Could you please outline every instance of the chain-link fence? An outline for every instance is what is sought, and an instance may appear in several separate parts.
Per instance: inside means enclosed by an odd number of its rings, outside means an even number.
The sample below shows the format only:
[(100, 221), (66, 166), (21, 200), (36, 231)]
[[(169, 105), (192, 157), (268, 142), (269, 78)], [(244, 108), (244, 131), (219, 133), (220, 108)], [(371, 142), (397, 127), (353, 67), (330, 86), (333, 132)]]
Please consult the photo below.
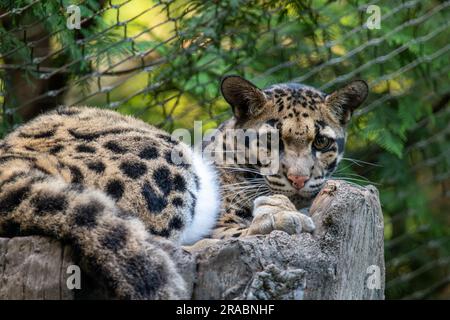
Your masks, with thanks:
[(367, 79), (371, 89), (368, 102), (358, 111), (350, 129), (347, 155), (336, 176), (357, 183), (375, 183), (380, 190), (385, 220), (387, 282), (386, 287), (387, 298), (450, 298), (449, 238), (450, 178), (449, 73), (450, 1), (329, 1), (325, 0), (261, 1), (227, 0), (220, 1), (76, 0), (2, 0), (0, 6), (0, 135), (7, 133), (16, 125), (60, 104), (73, 105), (95, 105), (134, 115), (169, 130), (179, 127), (192, 128), (194, 120), (202, 120), (204, 129), (214, 127), (229, 116), (228, 108), (219, 96), (218, 83), (224, 74), (239, 73), (262, 87), (272, 83), (294, 81), (309, 84), (328, 92), (353, 78)]

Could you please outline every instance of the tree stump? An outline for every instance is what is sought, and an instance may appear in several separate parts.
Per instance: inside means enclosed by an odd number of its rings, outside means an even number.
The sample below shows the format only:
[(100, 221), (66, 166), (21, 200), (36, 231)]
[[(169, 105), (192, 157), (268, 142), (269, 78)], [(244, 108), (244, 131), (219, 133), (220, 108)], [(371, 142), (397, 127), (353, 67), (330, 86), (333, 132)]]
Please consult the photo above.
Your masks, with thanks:
[[(341, 181), (329, 181), (317, 197), (310, 209), (310, 214), (316, 225), (314, 234), (305, 233), (291, 236), (279, 230), (265, 236), (253, 236), (228, 240), (203, 240), (192, 246), (171, 253), (176, 258), (180, 271), (189, 285), (191, 299), (384, 299), (384, 282), (385, 278), (384, 255), (383, 219), (377, 191), (373, 186), (361, 187)], [(0, 238), (0, 299), (99, 299), (107, 297), (94, 279), (82, 273), (82, 288), (70, 290), (66, 284), (68, 278), (67, 267), (76, 263), (69, 246), (45, 237), (31, 236), (30, 237)]]

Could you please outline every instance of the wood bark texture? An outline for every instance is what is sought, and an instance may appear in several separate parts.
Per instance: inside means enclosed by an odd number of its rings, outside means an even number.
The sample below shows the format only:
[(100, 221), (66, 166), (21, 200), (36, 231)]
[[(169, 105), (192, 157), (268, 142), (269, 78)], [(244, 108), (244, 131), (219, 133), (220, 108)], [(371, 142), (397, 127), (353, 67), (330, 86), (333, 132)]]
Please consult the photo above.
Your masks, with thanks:
[[(341, 181), (328, 181), (310, 208), (310, 214), (317, 227), (313, 234), (306, 233), (291, 235), (281, 231), (275, 231), (268, 235), (253, 236), (228, 240), (202, 240), (193, 246), (179, 249), (172, 253), (188, 285), (192, 299), (384, 299), (384, 283), (385, 278), (384, 255), (383, 218), (377, 190), (373, 186), (361, 187)], [(82, 273), (82, 289), (69, 290), (66, 283), (71, 274), (66, 272), (69, 265), (76, 265), (77, 258), (73, 256), (70, 246), (49, 238), (37, 236), (10, 238), (0, 238), (0, 299), (101, 299), (106, 297), (102, 288), (94, 279)]]

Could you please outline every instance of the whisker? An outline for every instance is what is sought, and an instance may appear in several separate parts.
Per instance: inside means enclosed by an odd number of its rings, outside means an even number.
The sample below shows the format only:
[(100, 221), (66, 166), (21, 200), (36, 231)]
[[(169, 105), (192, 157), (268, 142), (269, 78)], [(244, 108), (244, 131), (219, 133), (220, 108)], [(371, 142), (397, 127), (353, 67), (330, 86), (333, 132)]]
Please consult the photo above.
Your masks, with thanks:
[(369, 182), (369, 181), (362, 179), (355, 178), (351, 177), (341, 176), (331, 176), (331, 178), (334, 178), (344, 180), (352, 180), (364, 182)]
[(250, 195), (245, 203), (252, 203), (257, 197), (262, 196), (268, 195), (272, 193), (270, 189), (266, 186), (266, 190), (259, 192), (259, 190)]
[(369, 180), (360, 179), (349, 177), (337, 176), (333, 176), (329, 178), (335, 178), (341, 180), (347, 181), (349, 182), (356, 181), (354, 182), (368, 183), (376, 185), (381, 185), (380, 183), (376, 183)]
[(341, 160), (349, 161), (353, 164), (350, 164), (350, 166), (355, 165), (361, 166), (362, 167), (363, 165), (358, 163), (357, 161), (356, 163), (356, 160), (349, 158), (342, 158)]
[(256, 188), (260, 186), (258, 185), (254, 185), (256, 186), (240, 186), (232, 188), (231, 188), (223, 191), (230, 191), (230, 193), (234, 194), (236, 192), (242, 192), (246, 190), (250, 190), (249, 191), (253, 189), (258, 189)]
[[(233, 172), (249, 172), (255, 174), (261, 175), (260, 172), (253, 170), (246, 169), (240, 168), (239, 169), (233, 168), (234, 169), (230, 168), (229, 169), (225, 169)], [(222, 169), (224, 168), (219, 168)]]
[(335, 173), (344, 171), (345, 170), (352, 167), (354, 164), (352, 163), (342, 168), (339, 168), (339, 169), (335, 171)]
[(263, 192), (256, 191), (252, 193), (247, 197), (246, 201), (240, 204), (238, 204), (236, 203), (234, 207), (240, 208), (239, 209), (244, 207), (244, 205), (250, 205), (251, 207), (253, 206), (253, 202), (256, 198), (260, 196), (264, 196), (272, 194), (272, 192), (266, 185), (267, 189), (262, 191)]
[(245, 172), (249, 172), (263, 176), (259, 171), (253, 169), (238, 167), (219, 166), (218, 166), (216, 166), (216, 168), (230, 170), (228, 171)]
[(229, 187), (236, 186), (249, 185), (261, 184), (265, 183), (265, 180), (263, 179), (255, 179), (253, 180), (252, 180), (240, 182), (228, 184), (223, 184), (222, 187)]
[[(246, 194), (246, 198), (242, 204), (240, 205), (240, 209), (241, 208), (246, 204), (248, 203), (261, 194), (267, 192), (271, 191), (270, 190), (266, 184), (259, 184), (249, 187), (243, 187), (241, 191), (240, 192), (241, 194), (244, 193)], [(233, 205), (238, 204), (234, 202), (234, 201), (238, 194), (236, 192), (236, 194), (233, 198), (230, 203), (231, 206), (235, 206)], [(265, 188), (266, 189), (264, 192), (260, 193), (261, 188)]]
[(270, 194), (269, 192), (264, 192), (266, 193), (257, 194), (248, 199), (245, 203), (247, 206), (254, 208), (253, 207), (254, 200), (260, 196), (266, 196)]
[[(229, 196), (234, 195), (233, 200), (232, 198), (231, 203), (236, 197), (239, 193), (244, 193), (245, 193), (246, 189), (248, 191), (256, 190), (259, 187), (263, 185), (261, 184), (255, 184), (257, 185), (245, 186), (237, 187), (231, 190), (227, 190), (230, 191), (224, 196)], [(237, 192), (238, 190), (239, 192), (238, 194)]]
[(345, 174), (349, 175), (359, 177), (365, 180), (370, 181), (369, 179), (361, 175), (354, 173), (349, 172)]
[[(353, 178), (353, 179), (360, 178), (362, 178), (360, 179), (366, 181), (370, 183), (376, 184), (376, 183), (361, 175), (354, 173), (349, 172), (344, 174), (352, 176), (347, 178)], [(355, 176), (357, 178), (354, 178)], [(336, 173), (338, 173), (337, 171)]]
[(361, 165), (364, 164), (380, 167), (384, 167), (382, 165), (369, 162), (363, 161), (364, 160), (359, 160), (351, 158), (347, 158), (343, 157), (342, 160), (350, 161), (354, 163), (359, 166), (363, 166)]
[(231, 166), (221, 165), (217, 165), (218, 168), (222, 168), (237, 169), (252, 169), (250, 168), (239, 166)]
[(262, 182), (266, 181), (262, 178), (252, 178), (254, 179), (249, 179), (246, 181), (235, 183), (227, 184), (223, 184), (222, 187), (227, 187), (237, 185), (249, 184), (254, 184), (256, 182)]

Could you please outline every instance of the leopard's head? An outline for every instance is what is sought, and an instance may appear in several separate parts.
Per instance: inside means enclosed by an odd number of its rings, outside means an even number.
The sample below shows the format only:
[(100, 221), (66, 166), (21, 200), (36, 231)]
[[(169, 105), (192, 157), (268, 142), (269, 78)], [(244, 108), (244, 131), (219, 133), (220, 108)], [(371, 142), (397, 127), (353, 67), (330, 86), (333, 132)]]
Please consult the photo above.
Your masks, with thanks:
[[(263, 132), (278, 129), (279, 141), (279, 165), (275, 174), (264, 175), (265, 183), (273, 193), (284, 194), (301, 202), (306, 203), (310, 202), (318, 193), (327, 179), (331, 176), (336, 169), (343, 156), (346, 137), (346, 128), (353, 112), (366, 98), (368, 94), (368, 87), (365, 81), (356, 80), (329, 94), (324, 93), (314, 88), (296, 83), (286, 83), (273, 85), (263, 90), (259, 89), (255, 85), (239, 76), (227, 76), (222, 80), (221, 91), (226, 101), (231, 105), (234, 116), (232, 121), (233, 127), (246, 130), (250, 128)], [(263, 165), (258, 163), (255, 170), (261, 170)]]

